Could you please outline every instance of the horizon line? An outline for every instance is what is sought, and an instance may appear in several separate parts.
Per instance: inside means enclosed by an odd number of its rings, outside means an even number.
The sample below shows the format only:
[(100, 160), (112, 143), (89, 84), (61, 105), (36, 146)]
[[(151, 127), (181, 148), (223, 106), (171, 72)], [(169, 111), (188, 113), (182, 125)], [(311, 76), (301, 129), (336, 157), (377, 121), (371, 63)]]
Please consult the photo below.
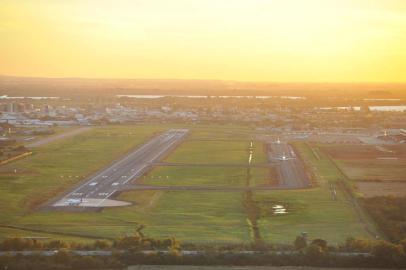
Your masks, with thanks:
[(22, 75), (18, 75), (0, 74), (0, 77), (12, 77), (16, 78), (39, 79), (56, 79), (54, 80), (63, 79), (67, 79), (90, 80), (133, 80), (156, 81), (211, 81), (224, 82), (247, 83), (275, 84), (395, 84), (400, 85), (405, 84), (406, 86), (406, 81), (402, 82), (396, 82), (390, 81), (386, 82), (372, 81), (343, 81), (339, 82), (329, 81), (281, 81), (257, 81), (249, 80), (227, 79), (214, 79), (182, 78), (145, 78), (135, 77), (131, 78), (127, 77), (90, 77), (68, 76), (38, 76)]

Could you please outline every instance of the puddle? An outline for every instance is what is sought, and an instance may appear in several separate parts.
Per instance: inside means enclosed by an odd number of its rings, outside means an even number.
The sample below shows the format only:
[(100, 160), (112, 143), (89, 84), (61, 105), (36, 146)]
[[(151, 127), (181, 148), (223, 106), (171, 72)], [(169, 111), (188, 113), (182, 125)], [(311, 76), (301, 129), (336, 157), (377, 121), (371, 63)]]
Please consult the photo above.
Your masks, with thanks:
[(282, 214), (287, 214), (288, 212), (285, 206), (281, 205), (275, 205), (271, 208), (273, 209), (273, 214), (279, 215)]

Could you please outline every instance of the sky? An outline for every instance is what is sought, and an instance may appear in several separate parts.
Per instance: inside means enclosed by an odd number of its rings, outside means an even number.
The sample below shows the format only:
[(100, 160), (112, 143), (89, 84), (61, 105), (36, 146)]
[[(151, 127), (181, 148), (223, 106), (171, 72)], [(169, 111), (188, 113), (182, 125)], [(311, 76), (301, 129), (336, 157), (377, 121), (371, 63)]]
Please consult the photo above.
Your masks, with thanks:
[(126, 78), (165, 79), (214, 79), (246, 81), (291, 82), (406, 82), (406, 0), (151, 0), (0, 0), (0, 74), (7, 75), (49, 77)]

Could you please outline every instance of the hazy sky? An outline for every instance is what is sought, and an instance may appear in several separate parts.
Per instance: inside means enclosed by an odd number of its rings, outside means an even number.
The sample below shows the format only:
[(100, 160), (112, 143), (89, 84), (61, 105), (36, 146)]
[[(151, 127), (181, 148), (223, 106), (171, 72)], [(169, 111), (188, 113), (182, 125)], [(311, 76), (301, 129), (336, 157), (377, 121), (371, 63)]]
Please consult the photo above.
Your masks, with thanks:
[(213, 79), (225, 79), (251, 81), (320, 82), (406, 82), (406, 0), (94, 0), (0, 0), (0, 74), (33, 76), (71, 77), (146, 78)]

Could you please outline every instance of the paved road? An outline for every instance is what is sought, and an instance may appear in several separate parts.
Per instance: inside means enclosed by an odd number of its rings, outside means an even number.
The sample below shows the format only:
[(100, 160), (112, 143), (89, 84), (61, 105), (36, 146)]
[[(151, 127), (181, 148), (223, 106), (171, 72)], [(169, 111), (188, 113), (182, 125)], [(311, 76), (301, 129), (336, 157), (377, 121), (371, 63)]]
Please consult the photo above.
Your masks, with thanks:
[[(238, 254), (245, 255), (281, 255), (291, 255), (300, 254), (300, 251), (291, 251), (287, 250), (283, 251), (263, 251), (246, 250), (242, 251), (218, 251), (217, 254), (238, 255)], [(0, 256), (32, 256), (36, 255), (43, 256), (47, 257), (54, 256), (60, 252), (57, 250), (29, 250), (25, 251), (0, 251)], [(111, 256), (114, 254), (123, 254), (129, 251), (125, 250), (66, 250), (70, 253), (79, 256)], [(330, 252), (331, 255), (346, 257), (369, 257), (373, 256), (369, 253), (357, 252)], [(180, 253), (185, 256), (208, 255), (208, 252), (200, 250), (181, 250)], [(149, 255), (147, 254), (154, 254), (158, 253), (163, 254), (168, 254), (172, 251), (164, 250), (142, 250), (138, 253)]]
[(292, 147), (288, 144), (284, 142), (274, 143), (269, 143), (269, 150), (268, 154), (269, 158), (272, 163), (277, 165), (276, 168), (277, 168), (279, 184), (278, 186), (284, 188), (304, 188), (310, 186), (310, 182), (303, 165), (299, 157), (297, 157)]
[(39, 147), (52, 142), (62, 139), (74, 136), (78, 134), (82, 133), (91, 129), (91, 127), (83, 127), (76, 129), (59, 134), (53, 136), (47, 137), (43, 139), (37, 141), (26, 145), (26, 147), (31, 148)]
[(184, 138), (188, 131), (184, 129), (173, 129), (152, 139), (148, 142), (131, 153), (101, 171), (95, 175), (88, 178), (89, 179), (52, 205), (56, 207), (69, 206), (96, 207), (118, 206), (127, 204), (125, 202), (121, 202), (109, 199), (117, 191), (121, 189), (131, 181), (142, 175), (151, 164), (160, 160), (161, 158)]

